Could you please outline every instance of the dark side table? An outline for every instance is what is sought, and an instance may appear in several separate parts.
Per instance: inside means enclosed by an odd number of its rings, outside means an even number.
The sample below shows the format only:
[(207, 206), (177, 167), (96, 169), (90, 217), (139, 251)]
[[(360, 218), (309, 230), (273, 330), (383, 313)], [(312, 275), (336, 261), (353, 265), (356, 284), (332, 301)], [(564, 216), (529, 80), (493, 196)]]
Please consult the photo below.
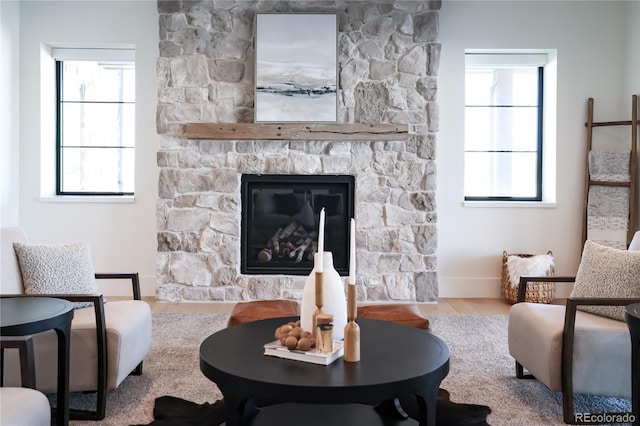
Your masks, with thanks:
[(632, 348), (632, 410), (635, 418), (633, 424), (635, 426), (640, 425), (640, 303), (636, 303), (627, 306), (625, 310), (625, 316), (630, 331)]
[(0, 298), (0, 336), (26, 336), (50, 330), (55, 330), (58, 339), (57, 394), (56, 423), (63, 426), (67, 426), (69, 422), (69, 366), (70, 334), (71, 322), (74, 316), (73, 303), (60, 299), (45, 297), (22, 297), (8, 298)]
[[(448, 373), (450, 350), (441, 339), (425, 331), (387, 321), (357, 318), (361, 331), (361, 361), (353, 363), (345, 362), (342, 357), (327, 366), (266, 356), (262, 345), (274, 340), (274, 331), (279, 326), (298, 317), (268, 319), (241, 324), (221, 330), (205, 339), (200, 347), (200, 367), (205, 376), (216, 383), (223, 394), (229, 417), (226, 424), (230, 426), (252, 426), (296, 424), (317, 425), (374, 426), (378, 425), (421, 426), (436, 425), (436, 402), (439, 385)], [(418, 420), (395, 417), (399, 411), (374, 411), (373, 407), (396, 408), (397, 398), (415, 394), (420, 412)]]

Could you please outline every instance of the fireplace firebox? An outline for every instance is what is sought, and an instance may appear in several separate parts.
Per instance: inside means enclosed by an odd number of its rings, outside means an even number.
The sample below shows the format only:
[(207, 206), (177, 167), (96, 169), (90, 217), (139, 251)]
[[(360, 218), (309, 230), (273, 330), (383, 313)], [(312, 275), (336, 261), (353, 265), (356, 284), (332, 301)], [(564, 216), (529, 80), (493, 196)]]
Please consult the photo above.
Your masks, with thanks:
[(308, 275), (313, 267), (313, 255), (317, 251), (319, 216), (321, 209), (325, 208), (325, 250), (333, 253), (334, 268), (343, 276), (348, 274), (349, 244), (349, 223), (354, 214), (354, 176), (344, 175), (252, 175), (244, 174), (241, 179), (241, 199), (242, 205), (241, 228), (241, 274), (265, 274)]

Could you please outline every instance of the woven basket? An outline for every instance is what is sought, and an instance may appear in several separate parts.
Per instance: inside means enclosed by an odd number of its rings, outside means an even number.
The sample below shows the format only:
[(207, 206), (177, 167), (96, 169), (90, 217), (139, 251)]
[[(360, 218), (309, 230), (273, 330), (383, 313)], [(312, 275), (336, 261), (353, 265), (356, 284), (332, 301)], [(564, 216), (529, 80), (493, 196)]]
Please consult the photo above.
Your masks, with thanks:
[[(555, 292), (556, 286), (554, 282), (529, 282), (527, 286), (525, 301), (539, 303), (551, 303), (555, 296)], [(509, 256), (517, 256), (525, 258), (533, 257), (533, 254), (508, 254), (505, 250), (503, 253), (501, 282), (501, 287), (503, 298), (509, 303), (514, 305), (517, 301), (519, 282), (512, 286), (509, 274), (507, 261)], [(553, 276), (555, 272), (552, 265), (546, 272), (546, 276)], [(551, 251), (546, 254), (552, 255)]]

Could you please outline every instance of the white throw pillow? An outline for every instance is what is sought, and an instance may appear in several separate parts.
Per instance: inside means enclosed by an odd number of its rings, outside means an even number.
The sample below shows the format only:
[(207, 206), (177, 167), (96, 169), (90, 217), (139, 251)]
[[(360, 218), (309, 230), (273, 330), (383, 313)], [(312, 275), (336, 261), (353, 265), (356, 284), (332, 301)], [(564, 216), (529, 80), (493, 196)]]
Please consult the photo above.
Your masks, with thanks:
[[(82, 294), (95, 295), (99, 294), (95, 278), (95, 273), (91, 257), (89, 245), (86, 241), (60, 245), (35, 245), (19, 243), (13, 244), (21, 271), (25, 294)], [(76, 308), (92, 306), (92, 302), (76, 302)]]
[[(584, 246), (581, 262), (577, 274), (571, 297), (608, 298), (640, 298), (640, 252), (623, 250), (603, 246), (587, 239)], [(578, 309), (619, 320), (624, 321), (624, 307), (603, 307), (579, 306)]]
[(637, 231), (634, 235), (634, 236), (628, 248), (629, 251), (640, 251), (640, 231)]
[(508, 255), (507, 260), (507, 266), (509, 275), (510, 285), (514, 288), (518, 286), (520, 281), (520, 276), (547, 276), (551, 268), (554, 267), (554, 261), (552, 253), (550, 251), (549, 253), (542, 255), (527, 256), (527, 257), (516, 255)]

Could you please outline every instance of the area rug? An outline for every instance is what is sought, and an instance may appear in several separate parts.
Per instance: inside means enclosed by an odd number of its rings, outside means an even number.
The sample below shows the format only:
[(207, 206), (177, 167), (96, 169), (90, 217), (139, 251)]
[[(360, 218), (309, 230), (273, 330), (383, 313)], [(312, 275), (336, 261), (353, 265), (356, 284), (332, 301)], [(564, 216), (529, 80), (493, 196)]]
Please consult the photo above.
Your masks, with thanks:
[[(563, 425), (561, 394), (552, 392), (535, 380), (520, 380), (515, 378), (514, 362), (508, 353), (507, 340), (507, 317), (503, 315), (429, 315), (432, 331), (447, 343), (451, 349), (450, 372), (440, 386), (448, 391), (452, 402), (489, 406), (491, 410), (486, 423), (496, 426), (505, 425)], [(115, 390), (108, 392), (106, 418), (101, 421), (71, 421), (70, 425), (97, 426), (119, 426), (150, 423), (154, 420), (153, 411), (156, 398), (168, 396), (184, 399), (198, 405), (207, 403), (212, 404), (222, 399), (219, 389), (199, 371), (199, 345), (207, 336), (226, 326), (227, 314), (153, 314), (153, 337), (151, 353), (145, 358), (142, 376), (130, 376)], [(602, 412), (631, 411), (630, 401), (616, 398), (577, 396), (576, 411), (593, 413)], [(95, 396), (75, 392), (71, 397), (71, 406), (77, 408), (93, 407)]]
[[(219, 400), (212, 404), (208, 403), (198, 404), (176, 397), (164, 396), (156, 399), (153, 411), (154, 421), (145, 425), (137, 426), (215, 426), (222, 425), (226, 419), (224, 400)], [(461, 404), (450, 401), (450, 393), (443, 389), (439, 389), (436, 409), (437, 425), (444, 426), (487, 426), (486, 418), (491, 411), (489, 407), (471, 404)], [(418, 415), (418, 407), (415, 399), (407, 398), (401, 401), (402, 407), (409, 417), (416, 419)]]

